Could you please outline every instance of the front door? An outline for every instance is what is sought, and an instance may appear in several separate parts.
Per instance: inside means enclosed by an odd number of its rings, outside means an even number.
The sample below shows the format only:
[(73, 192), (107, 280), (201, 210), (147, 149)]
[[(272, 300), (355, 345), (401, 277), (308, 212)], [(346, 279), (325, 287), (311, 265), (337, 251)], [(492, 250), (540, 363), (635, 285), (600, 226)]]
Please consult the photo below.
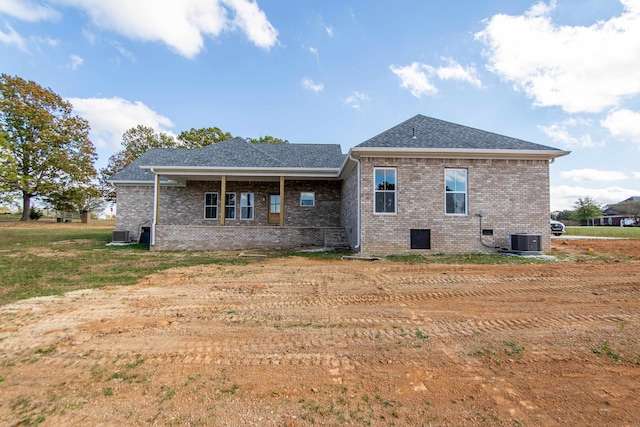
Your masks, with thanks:
[(280, 210), (281, 208), (280, 195), (271, 194), (273, 195), (269, 195), (269, 205), (268, 222), (274, 224), (279, 224), (280, 220)]

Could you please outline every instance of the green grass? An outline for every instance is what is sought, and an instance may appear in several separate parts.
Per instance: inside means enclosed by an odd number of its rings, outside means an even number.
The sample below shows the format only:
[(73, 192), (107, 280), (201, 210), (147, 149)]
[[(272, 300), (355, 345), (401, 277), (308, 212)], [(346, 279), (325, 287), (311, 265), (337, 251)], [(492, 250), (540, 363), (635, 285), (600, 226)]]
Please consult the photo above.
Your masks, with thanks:
[[(170, 268), (212, 264), (227, 265), (243, 265), (260, 260), (248, 258), (238, 258), (235, 253), (230, 252), (226, 255), (205, 251), (149, 251), (145, 245), (116, 246), (105, 246), (111, 239), (111, 227), (95, 227), (79, 224), (71, 227), (0, 227), (0, 306), (19, 300), (39, 296), (60, 295), (73, 290), (97, 288), (105, 286), (123, 286), (135, 284), (144, 277)], [(394, 262), (416, 263), (465, 264), (491, 264), (545, 263), (549, 261), (527, 257), (511, 257), (495, 254), (435, 255), (398, 255), (385, 258)], [(567, 227), (567, 235), (584, 234), (602, 236), (640, 238), (640, 228), (600, 227)], [(346, 252), (335, 251), (316, 253), (282, 252), (274, 256), (303, 256), (311, 258), (340, 259)]]
[(423, 255), (418, 254), (402, 255), (389, 255), (384, 258), (394, 262), (401, 262), (413, 264), (421, 263), (444, 264), (484, 264), (488, 265), (503, 264), (546, 264), (550, 262), (549, 260), (531, 257), (508, 256), (500, 254), (488, 254), (479, 253), (475, 254), (457, 254), (447, 255), (443, 254)]
[(59, 295), (73, 290), (94, 288), (106, 286), (132, 285), (147, 275), (171, 268), (210, 264), (247, 264), (251, 260), (236, 257), (234, 253), (224, 256), (205, 251), (148, 251), (144, 245), (119, 246), (105, 246), (111, 239), (111, 228), (78, 227), (59, 228), (0, 228), (0, 305), (23, 299), (40, 296)]
[(624, 227), (602, 226), (566, 226), (566, 235), (573, 236), (609, 237), (623, 238), (640, 239), (640, 227)]

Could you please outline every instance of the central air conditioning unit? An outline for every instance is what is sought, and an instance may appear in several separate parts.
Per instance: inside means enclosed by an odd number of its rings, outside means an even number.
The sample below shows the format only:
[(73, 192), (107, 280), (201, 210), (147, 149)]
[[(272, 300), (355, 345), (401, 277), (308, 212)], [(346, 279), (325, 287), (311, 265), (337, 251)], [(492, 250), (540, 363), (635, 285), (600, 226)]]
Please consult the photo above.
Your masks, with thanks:
[(537, 252), (541, 251), (541, 235), (529, 234), (511, 234), (510, 237), (511, 250), (516, 251), (528, 252), (533, 251)]
[(121, 243), (127, 243), (130, 241), (129, 230), (113, 230), (112, 233), (112, 242)]

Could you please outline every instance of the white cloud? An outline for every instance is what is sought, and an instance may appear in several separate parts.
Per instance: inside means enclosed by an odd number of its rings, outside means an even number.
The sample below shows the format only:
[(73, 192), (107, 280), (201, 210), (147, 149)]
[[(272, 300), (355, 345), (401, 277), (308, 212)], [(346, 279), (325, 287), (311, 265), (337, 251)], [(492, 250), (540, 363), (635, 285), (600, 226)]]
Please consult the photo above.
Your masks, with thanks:
[(390, 67), (391, 71), (399, 77), (401, 82), (401, 87), (409, 90), (413, 96), (420, 98), (424, 95), (435, 95), (438, 91), (436, 87), (430, 82), (431, 70), (432, 67), (414, 61), (411, 65), (405, 66), (399, 66), (391, 65)]
[(604, 142), (597, 142), (593, 141), (590, 134), (586, 133), (576, 136), (574, 132), (582, 132), (586, 129), (590, 129), (592, 125), (590, 120), (578, 119), (572, 117), (561, 122), (553, 123), (547, 126), (538, 126), (544, 133), (554, 141), (568, 147), (575, 147), (590, 148), (604, 146)]
[(94, 45), (96, 42), (96, 35), (91, 31), (85, 28), (82, 30), (82, 34), (85, 39), (92, 45)]
[(269, 49), (276, 44), (278, 32), (267, 19), (266, 15), (259, 7), (257, 3), (252, 0), (222, 0), (225, 4), (235, 11), (235, 15), (234, 24), (243, 30), (254, 44), (264, 49)]
[(555, 211), (572, 209), (578, 198), (588, 196), (592, 198), (598, 203), (602, 205), (617, 203), (630, 197), (638, 195), (638, 190), (624, 188), (616, 186), (598, 189), (561, 185), (559, 186), (551, 186), (550, 190), (551, 200), (551, 210)]
[(204, 48), (204, 36), (216, 37), (225, 31), (241, 29), (253, 44), (267, 50), (276, 44), (278, 33), (255, 2), (251, 0), (183, 0), (178, 2), (170, 0), (138, 0), (134, 2), (127, 0), (57, 0), (61, 3), (82, 9), (87, 12), (96, 27), (113, 30), (131, 39), (162, 42), (178, 53), (188, 58), (193, 58)]
[(122, 134), (127, 130), (138, 125), (149, 126), (159, 132), (171, 133), (169, 129), (174, 126), (170, 119), (156, 112), (141, 102), (133, 102), (117, 97), (111, 98), (71, 98), (67, 99), (73, 106), (74, 112), (89, 121), (91, 128), (90, 137), (95, 146), (110, 154), (120, 149)]
[(477, 76), (477, 72), (474, 66), (464, 67), (451, 58), (442, 58), (448, 62), (447, 66), (437, 68), (435, 71), (438, 77), (443, 80), (459, 80), (470, 84), (478, 88), (482, 88), (482, 83)]
[(325, 31), (329, 37), (333, 37), (334, 35), (334, 29), (330, 26), (324, 26)]
[(308, 49), (310, 53), (316, 57), (317, 58), (319, 58), (319, 53), (317, 48), (313, 47), (309, 47)]
[(630, 176), (623, 172), (619, 171), (612, 171), (592, 169), (579, 169), (575, 170), (560, 172), (560, 178), (570, 180), (576, 182), (590, 182), (594, 181), (599, 182), (607, 182), (628, 179)]
[(60, 40), (49, 37), (38, 37), (34, 40), (39, 44), (44, 45), (46, 45), (50, 47), (56, 47), (60, 45)]
[(448, 64), (437, 68), (423, 63), (415, 62), (407, 66), (402, 66), (390, 65), (391, 71), (399, 77), (401, 82), (401, 87), (409, 90), (413, 96), (420, 98), (424, 95), (434, 95), (438, 93), (438, 89), (431, 81), (436, 77), (442, 80), (456, 80), (468, 83), (478, 88), (482, 88), (482, 83), (477, 76), (477, 72), (474, 65), (464, 67), (451, 58), (442, 58)]
[(370, 97), (365, 93), (360, 92), (356, 91), (352, 91), (352, 94), (343, 100), (344, 104), (358, 110), (361, 108), (361, 104), (366, 101), (370, 101)]
[(559, 106), (569, 113), (584, 112), (600, 112), (619, 103), (623, 98), (640, 93), (640, 56), (633, 53), (640, 51), (640, 3), (636, 0), (620, 0), (625, 9), (620, 16), (597, 22), (590, 26), (570, 26), (555, 24), (549, 15), (555, 7), (555, 0), (548, 4), (541, 0), (521, 16), (495, 15), (486, 21), (484, 30), (475, 34), (476, 39), (484, 43), (489, 69), (507, 81), (512, 82), (517, 90), (522, 90), (539, 106)]
[(24, 21), (35, 22), (43, 20), (51, 20), (58, 19), (60, 16), (59, 12), (52, 8), (29, 0), (2, 0), (0, 3), (0, 13), (4, 13)]
[(308, 90), (315, 92), (319, 92), (323, 90), (324, 89), (324, 85), (320, 83), (316, 83), (311, 79), (307, 77), (306, 77), (302, 79), (301, 83), (302, 87)]
[(117, 42), (112, 42), (112, 46), (114, 46), (120, 55), (132, 61), (135, 61), (135, 57), (133, 53), (126, 49), (121, 43)]
[(82, 65), (84, 61), (84, 59), (77, 55), (73, 54), (71, 56), (70, 54), (71, 62), (69, 66), (74, 72), (80, 65)]
[(6, 24), (5, 27), (7, 30), (7, 32), (0, 31), (0, 42), (10, 45), (15, 45), (19, 49), (24, 52), (29, 53), (27, 48), (25, 39), (20, 36), (10, 25)]
[(609, 130), (609, 131), (614, 137), (630, 141), (640, 145), (640, 113), (624, 109), (611, 112), (605, 119), (601, 121), (601, 125)]

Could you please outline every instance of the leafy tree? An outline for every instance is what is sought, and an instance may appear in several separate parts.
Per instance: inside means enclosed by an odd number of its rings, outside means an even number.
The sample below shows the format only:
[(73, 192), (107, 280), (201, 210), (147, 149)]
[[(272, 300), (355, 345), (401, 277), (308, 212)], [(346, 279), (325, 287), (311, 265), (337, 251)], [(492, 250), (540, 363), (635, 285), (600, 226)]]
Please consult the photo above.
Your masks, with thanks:
[(115, 187), (109, 182), (112, 176), (123, 169), (129, 164), (145, 152), (152, 148), (173, 148), (177, 146), (176, 140), (170, 135), (163, 133), (157, 133), (153, 128), (141, 125), (126, 130), (122, 137), (122, 149), (109, 157), (107, 166), (99, 170), (99, 183), (103, 196), (108, 200), (115, 201)]
[(574, 219), (575, 211), (569, 210), (565, 210), (558, 212), (554, 215), (552, 215), (553, 219), (557, 220), (558, 221), (567, 221), (572, 220)]
[(640, 201), (629, 200), (620, 203), (608, 206), (609, 208), (622, 215), (628, 216), (634, 219), (636, 225), (640, 224)]
[(198, 129), (192, 128), (188, 131), (182, 131), (177, 138), (180, 143), (181, 141), (181, 146), (185, 148), (199, 148), (230, 139), (234, 137), (228, 132), (224, 132), (216, 127), (209, 127), (207, 128), (202, 128)]
[(27, 81), (19, 77), (2, 74), (0, 78), (0, 127), (2, 135), (0, 139), (0, 192), (5, 193), (19, 192), (22, 198), (22, 221), (28, 221), (32, 198), (40, 196), (44, 197), (60, 188), (89, 182), (95, 175), (94, 163), (97, 156), (93, 145), (88, 137), (89, 125), (87, 121), (72, 114), (72, 105), (48, 88), (44, 88), (32, 81)]
[(286, 140), (285, 140), (275, 137), (268, 135), (264, 135), (266, 136), (261, 136), (258, 138), (250, 138), (249, 141), (253, 143), (287, 143), (290, 141)]
[(46, 202), (54, 209), (60, 212), (67, 212), (80, 214), (83, 212), (91, 212), (99, 210), (104, 206), (104, 202), (101, 190), (95, 186), (89, 185), (84, 186), (77, 186), (68, 188), (52, 193), (46, 198)]
[(582, 223), (583, 222), (589, 223), (589, 221), (602, 216), (602, 208), (595, 200), (588, 196), (583, 197), (579, 197), (574, 206), (575, 210), (574, 214), (574, 218)]
[[(180, 132), (176, 140), (169, 135), (155, 132), (153, 128), (140, 125), (128, 130), (123, 134), (122, 149), (110, 156), (107, 166), (100, 170), (99, 181), (103, 195), (107, 200), (116, 201), (115, 187), (109, 182), (112, 176), (123, 169), (134, 160), (151, 148), (187, 148), (191, 149), (200, 148), (233, 138), (231, 133), (222, 131), (218, 127), (196, 128)], [(288, 141), (268, 135), (250, 139), (254, 143), (288, 143)]]

